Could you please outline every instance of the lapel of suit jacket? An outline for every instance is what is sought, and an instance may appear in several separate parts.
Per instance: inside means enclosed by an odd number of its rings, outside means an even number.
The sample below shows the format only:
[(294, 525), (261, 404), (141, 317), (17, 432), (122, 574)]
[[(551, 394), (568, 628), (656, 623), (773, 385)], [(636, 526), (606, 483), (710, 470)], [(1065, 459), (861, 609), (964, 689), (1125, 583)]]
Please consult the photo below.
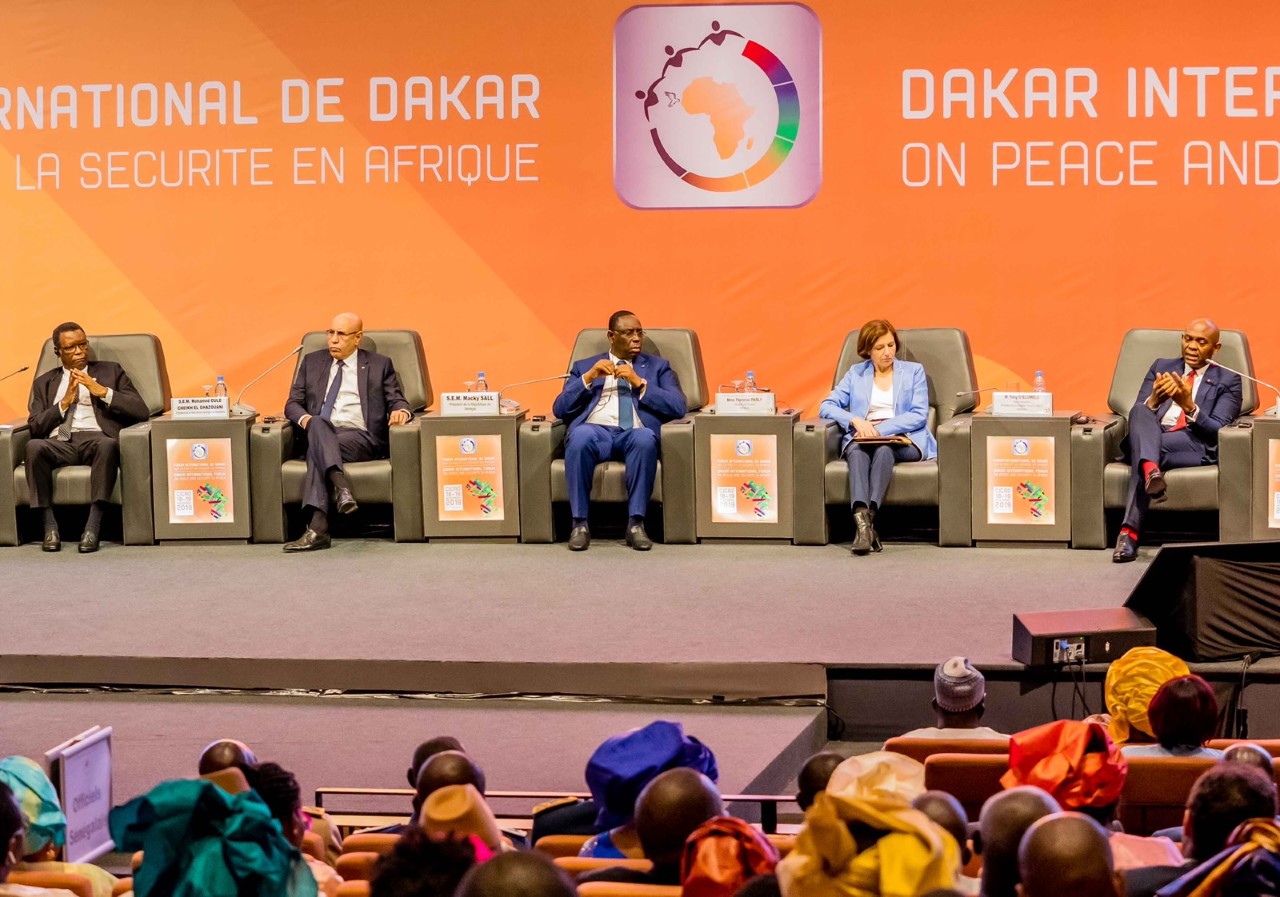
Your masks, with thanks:
[(371, 386), (367, 382), (369, 371), (368, 353), (362, 349), (357, 349), (355, 356), (356, 360), (357, 380), (361, 407), (366, 429), (370, 429), (369, 397)]
[(871, 396), (874, 385), (874, 363), (869, 360), (865, 360), (861, 362), (862, 369), (859, 373), (858, 397), (861, 402), (861, 412), (858, 416), (865, 417), (870, 408)]
[[(603, 395), (605, 378), (601, 377), (595, 380), (587, 389), (593, 396), (582, 419), (585, 421), (595, 409)], [(579, 376), (580, 380), (598, 361), (610, 358), (610, 352), (607, 351), (599, 355), (588, 358), (585, 363), (585, 368)]]
[(904, 376), (904, 365), (899, 359), (895, 358), (893, 364), (893, 375), (892, 398), (893, 411), (896, 416), (899, 412), (899, 398), (902, 392)]

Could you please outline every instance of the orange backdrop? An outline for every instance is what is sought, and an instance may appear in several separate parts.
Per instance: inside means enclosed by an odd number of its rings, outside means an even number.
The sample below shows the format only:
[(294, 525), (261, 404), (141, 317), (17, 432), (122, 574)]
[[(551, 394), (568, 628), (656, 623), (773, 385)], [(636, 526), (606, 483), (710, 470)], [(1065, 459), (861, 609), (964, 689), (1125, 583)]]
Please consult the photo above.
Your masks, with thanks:
[[(1122, 333), (1133, 326), (1179, 327), (1199, 313), (1249, 333), (1260, 375), (1274, 374), (1280, 316), (1268, 296), (1279, 279), (1274, 190), (1272, 148), (1261, 144), (1259, 172), (1183, 176), (1187, 141), (1227, 142), (1237, 156), (1278, 135), (1266, 94), (1280, 7), (1261, 0), (1218, 9), (1202, 2), (1001, 2), (961, 5), (933, 0), (812, 0), (821, 29), (822, 183), (814, 200), (797, 208), (637, 210), (621, 202), (613, 187), (614, 25), (629, 5), (618, 0), (531, 3), (514, 0), (345, 2), (8, 0), (0, 33), (0, 84), (11, 100), (0, 136), (0, 374), (33, 360), (54, 323), (75, 318), (91, 332), (155, 332), (164, 342), (175, 394), (193, 394), (219, 372), (237, 389), (337, 311), (359, 311), (369, 328), (408, 327), (422, 332), (436, 388), (456, 388), (483, 368), (494, 385), (560, 372), (577, 329), (603, 325), (614, 308), (634, 308), (646, 326), (696, 327), (713, 384), (751, 368), (789, 404), (817, 409), (845, 333), (876, 315), (903, 327), (961, 326), (971, 335), (983, 385), (1025, 382), (1042, 367), (1060, 406), (1100, 412)], [(243, 110), (257, 125), (91, 126), (82, 94), (78, 127), (16, 127), (18, 87), (239, 80)], [(371, 77), (536, 75), (538, 118), (371, 122), (367, 86)], [(237, 186), (93, 189), (81, 183), (82, 153), (271, 147), (273, 186)], [(370, 146), (532, 144), (529, 182), (365, 183), (363, 158)], [(1139, 175), (1157, 184), (1105, 186), (1055, 167), (1063, 143), (1153, 141)], [(1089, 68), (1096, 75), (1095, 117), (1042, 103), (1024, 118), (1023, 74), (1037, 66), (1058, 73), (1060, 100), (1067, 67)], [(335, 77), (343, 122), (281, 123), (281, 82)], [(1179, 77), (1177, 114), (1166, 113), (1128, 115), (1128, 68)], [(346, 150), (345, 183), (292, 184), (289, 162), (296, 146)], [(912, 143), (966, 152), (965, 180), (912, 188), (924, 150), (903, 152)], [(903, 70), (928, 70), (935, 80), (935, 111), (925, 119), (904, 117)], [(992, 184), (992, 144), (1052, 143), (1034, 149), (1036, 187), (1012, 167)], [(960, 67), (977, 73), (976, 118), (959, 105), (943, 116), (943, 73)], [(1019, 69), (1005, 95), (1020, 115), (982, 117), (982, 70), (1001, 76)], [(247, 399), (269, 412), (284, 405), (287, 367), (258, 385)], [(24, 415), (30, 375), (0, 383), (2, 419)], [(38, 180), (40, 154), (57, 154), (61, 181)], [(1209, 66), (1201, 115), (1191, 66)], [(1236, 95), (1227, 96), (1229, 66), (1256, 67), (1235, 76)], [(550, 390), (531, 390), (534, 406), (549, 407)], [(1117, 176), (1116, 153), (1107, 150), (1105, 177)], [(707, 8), (732, 27), (734, 9)]]

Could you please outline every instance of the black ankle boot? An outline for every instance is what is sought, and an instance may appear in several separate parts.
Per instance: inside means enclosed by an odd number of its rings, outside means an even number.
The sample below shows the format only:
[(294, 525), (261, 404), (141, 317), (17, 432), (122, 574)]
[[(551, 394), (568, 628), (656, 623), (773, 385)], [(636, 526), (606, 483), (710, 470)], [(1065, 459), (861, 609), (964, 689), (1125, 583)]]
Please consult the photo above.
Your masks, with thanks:
[(853, 511), (856, 531), (852, 546), (852, 553), (856, 555), (864, 555), (872, 551), (874, 536), (871, 520), (871, 513), (867, 507), (859, 507)]

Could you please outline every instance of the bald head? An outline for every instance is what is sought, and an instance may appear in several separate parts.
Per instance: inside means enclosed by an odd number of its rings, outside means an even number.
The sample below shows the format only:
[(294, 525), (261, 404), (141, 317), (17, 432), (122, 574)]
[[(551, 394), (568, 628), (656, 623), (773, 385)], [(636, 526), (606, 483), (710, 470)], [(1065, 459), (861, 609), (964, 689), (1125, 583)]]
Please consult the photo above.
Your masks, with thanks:
[(483, 796), (486, 789), (485, 778), (483, 772), (470, 757), (460, 751), (448, 750), (436, 754), (427, 760), (420, 769), (415, 787), (414, 810), (416, 816), (426, 798), (434, 792), (446, 786), (471, 784)]
[(636, 802), (635, 825), (645, 856), (657, 865), (679, 864), (684, 844), (689, 835), (709, 819), (723, 814), (723, 806), (717, 787), (705, 776), (689, 768), (676, 768), (660, 774), (642, 790)]
[(1124, 889), (1114, 868), (1112, 854), (1105, 830), (1093, 819), (1081, 813), (1068, 812), (1055, 814), (1038, 820), (1026, 831), (1018, 853), (1021, 882), (1017, 891), (1023, 897), (1057, 897), (1066, 893), (1078, 897), (1121, 897)]
[(988, 897), (1015, 897), (1017, 885), (1020, 879), (1018, 864), (1018, 849), (1024, 834), (1035, 821), (1060, 811), (1060, 806), (1049, 794), (1034, 786), (1022, 786), (1004, 791), (989, 798), (982, 806), (977, 844), (983, 858), (982, 879), (982, 893)]
[(1182, 356), (1185, 363), (1193, 369), (1198, 370), (1209, 361), (1220, 347), (1220, 330), (1214, 322), (1207, 318), (1197, 318), (1188, 324), (1182, 335)]
[(423, 764), (432, 757), (442, 752), (451, 750), (466, 753), (465, 747), (458, 739), (452, 736), (437, 736), (418, 745), (412, 756), (410, 766), (407, 771), (407, 776), (410, 787), (416, 787), (418, 774)]
[(845, 758), (841, 754), (825, 751), (810, 757), (803, 766), (798, 777), (798, 792), (796, 800), (802, 810), (806, 810), (811, 806), (816, 795), (825, 790), (834, 771)]
[(327, 338), (327, 348), (332, 357), (339, 360), (345, 359), (358, 349), (360, 341), (363, 336), (363, 323), (360, 317), (354, 313), (346, 312), (334, 317), (326, 334)]
[(253, 751), (241, 741), (222, 739), (211, 743), (204, 748), (198, 762), (198, 774), (202, 776), (232, 768), (242, 768), (256, 765), (258, 761)]
[(501, 854), (471, 869), (458, 886), (455, 897), (576, 897), (576, 889), (566, 874), (554, 865), (550, 859), (535, 851), (520, 851)]
[(1272, 756), (1266, 749), (1257, 744), (1245, 742), (1234, 744), (1225, 750), (1221, 759), (1221, 763), (1237, 763), (1252, 766), (1262, 771), (1268, 776), (1274, 777), (1274, 765)]
[(968, 819), (963, 807), (955, 797), (947, 792), (932, 790), (923, 793), (914, 799), (911, 804), (913, 808), (922, 812), (933, 822), (953, 837), (959, 847), (962, 865), (967, 865), (971, 856), (968, 844)]

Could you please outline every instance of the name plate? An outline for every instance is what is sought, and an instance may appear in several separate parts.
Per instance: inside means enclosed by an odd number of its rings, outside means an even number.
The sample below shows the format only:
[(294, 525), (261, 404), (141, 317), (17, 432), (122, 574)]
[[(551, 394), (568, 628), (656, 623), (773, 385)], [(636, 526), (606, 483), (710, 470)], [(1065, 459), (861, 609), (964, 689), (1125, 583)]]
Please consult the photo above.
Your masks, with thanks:
[(1020, 392), (1005, 392), (995, 391), (992, 398), (991, 413), (996, 416), (1052, 416), (1053, 410), (1052, 393)]
[(716, 415), (772, 415), (776, 413), (776, 395), (771, 392), (741, 393), (733, 392), (722, 392), (716, 394), (715, 411)]
[(440, 395), (440, 415), (445, 416), (465, 416), (496, 415), (500, 413), (498, 392), (445, 392)]
[(203, 396), (199, 397), (174, 397), (171, 401), (171, 418), (176, 419), (228, 419), (230, 415), (229, 399), (225, 396), (211, 397)]

